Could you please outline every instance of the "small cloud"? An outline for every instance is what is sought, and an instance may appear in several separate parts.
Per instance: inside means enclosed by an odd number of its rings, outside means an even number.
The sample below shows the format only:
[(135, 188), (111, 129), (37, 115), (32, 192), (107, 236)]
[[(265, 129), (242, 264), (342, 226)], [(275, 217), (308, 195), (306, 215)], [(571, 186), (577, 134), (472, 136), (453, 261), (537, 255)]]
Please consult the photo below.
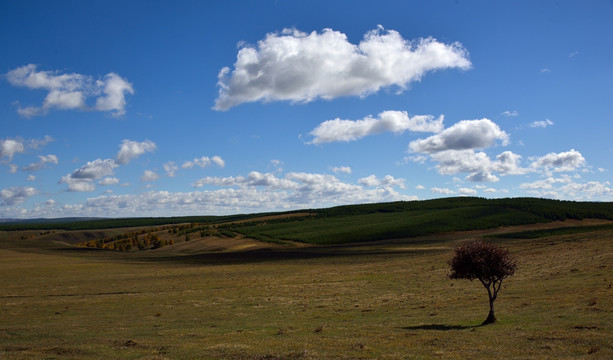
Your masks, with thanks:
[(28, 198), (33, 196), (37, 194), (39, 191), (32, 187), (11, 187), (0, 190), (0, 205), (4, 206), (9, 205), (7, 206), (16, 205), (22, 203)]
[(410, 150), (414, 152), (430, 154), (450, 150), (462, 150), (484, 148), (492, 146), (496, 140), (500, 140), (504, 146), (509, 143), (509, 135), (496, 124), (487, 118), (477, 120), (463, 120), (429, 138), (412, 141), (409, 145)]
[[(33, 90), (42, 89), (49, 92), (40, 106), (33, 106), (19, 107), (17, 111), (21, 116), (27, 118), (45, 115), (52, 109), (67, 110), (75, 109), (84, 110), (111, 111), (113, 116), (120, 116), (124, 114), (126, 104), (125, 95), (134, 93), (132, 85), (126, 80), (114, 73), (110, 73), (97, 80), (90, 76), (75, 73), (63, 74), (56, 71), (37, 71), (37, 65), (30, 64), (12, 70), (7, 73), (6, 77), (10, 84), (14, 86), (25, 87)], [(90, 97), (95, 97), (95, 106), (88, 106), (85, 101)]]
[(354, 141), (367, 136), (387, 132), (392, 132), (396, 134), (401, 134), (407, 130), (415, 132), (428, 132), (437, 133), (444, 129), (443, 121), (445, 117), (442, 115), (437, 118), (431, 115), (416, 115), (411, 117), (406, 111), (384, 111), (375, 118), (369, 116), (360, 120), (342, 120), (339, 118), (332, 120), (328, 120), (320, 124), (310, 133), (314, 138), (311, 144), (320, 144), (334, 142), (345, 142)]
[(119, 179), (115, 177), (105, 177), (97, 183), (104, 186), (115, 185), (119, 183)]
[(0, 140), (0, 158), (7, 157), (10, 161), (16, 153), (24, 153), (25, 147), (22, 141), (15, 139), (7, 139), (5, 140)]
[(549, 126), (554, 125), (554, 121), (553, 123), (550, 119), (545, 119), (547, 120), (539, 121), (535, 121), (529, 125), (531, 126), (529, 127), (536, 128), (545, 128)]
[(159, 175), (153, 171), (149, 170), (145, 170), (142, 176), (141, 177), (141, 182), (149, 182), (157, 180), (159, 177)]
[(531, 165), (531, 168), (535, 171), (542, 169), (548, 172), (550, 171), (557, 172), (567, 172), (574, 171), (586, 165), (586, 160), (579, 151), (572, 149), (570, 151), (558, 153), (550, 153), (544, 156), (535, 159)]
[(543, 68), (539, 71), (542, 73), (549, 73), (552, 71), (548, 68)]
[(54, 141), (56, 140), (52, 137), (48, 135), (47, 135), (42, 139), (32, 139), (28, 141), (27, 142), (27, 147), (33, 149), (38, 149), (45, 146), (49, 143)]
[(442, 194), (446, 195), (455, 194), (455, 192), (454, 191), (447, 188), (441, 188), (435, 187), (430, 189), (430, 191), (435, 194)]
[(117, 154), (116, 159), (118, 164), (125, 164), (129, 163), (132, 159), (136, 158), (146, 152), (153, 152), (157, 148), (155, 143), (149, 140), (147, 140), (140, 142), (124, 139)]
[(418, 185), (414, 187), (416, 188), (415, 189), (419, 190), (423, 190), (426, 188), (422, 185)]
[(36, 180), (36, 176), (32, 175), (30, 175), (25, 179), (28, 181), (34, 181)]
[(204, 156), (200, 158), (195, 158), (194, 160), (190, 161), (186, 161), (182, 166), (182, 168), (186, 169), (190, 169), (196, 166), (203, 168), (207, 167), (213, 164), (215, 164), (222, 168), (225, 166), (225, 162), (222, 158), (218, 156), (213, 156), (212, 158), (206, 157), (208, 156)]
[(168, 162), (163, 165), (164, 169), (169, 177), (175, 177), (176, 175), (176, 171), (178, 170), (178, 166), (172, 161), (171, 161), (169, 162)]
[(405, 179), (398, 178), (397, 179), (390, 175), (386, 175), (383, 179), (378, 179), (374, 174), (367, 177), (358, 180), (358, 183), (363, 185), (372, 187), (383, 186), (392, 186), (390, 187), (396, 186), (403, 189), (405, 188)]
[(477, 194), (477, 190), (468, 188), (461, 188), (457, 190), (460, 195), (467, 196), (471, 196)]
[(501, 115), (508, 117), (515, 117), (519, 116), (519, 112), (515, 110), (511, 111), (508, 110), (501, 113)]
[(68, 191), (83, 192), (90, 192), (95, 190), (94, 180), (101, 179), (114, 174), (114, 169), (118, 167), (117, 163), (112, 159), (98, 159), (91, 162), (88, 162), (83, 166), (72, 173), (65, 176), (58, 183), (63, 183), (68, 185)]
[(571, 52), (568, 56), (570, 58), (572, 58), (579, 54), (579, 51), (573, 51), (575, 52)]
[(57, 165), (58, 163), (58, 159), (56, 155), (39, 155), (39, 161), (31, 164), (23, 168), (24, 171), (35, 171), (39, 170), (44, 167), (45, 167), (46, 164), (53, 164)]
[(339, 173), (350, 174), (352, 173), (352, 169), (350, 167), (346, 166), (343, 166), (339, 167), (333, 167), (332, 170), (335, 173)]

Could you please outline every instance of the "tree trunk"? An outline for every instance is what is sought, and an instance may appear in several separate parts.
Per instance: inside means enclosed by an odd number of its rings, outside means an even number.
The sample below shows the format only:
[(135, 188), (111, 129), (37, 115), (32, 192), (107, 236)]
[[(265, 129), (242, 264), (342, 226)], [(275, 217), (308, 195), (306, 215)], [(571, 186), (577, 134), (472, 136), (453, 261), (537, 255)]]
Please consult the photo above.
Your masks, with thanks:
[(490, 308), (488, 316), (484, 322), (481, 324), (484, 325), (491, 324), (496, 322), (496, 319), (494, 309), (494, 301), (495, 299), (490, 295), (489, 300)]

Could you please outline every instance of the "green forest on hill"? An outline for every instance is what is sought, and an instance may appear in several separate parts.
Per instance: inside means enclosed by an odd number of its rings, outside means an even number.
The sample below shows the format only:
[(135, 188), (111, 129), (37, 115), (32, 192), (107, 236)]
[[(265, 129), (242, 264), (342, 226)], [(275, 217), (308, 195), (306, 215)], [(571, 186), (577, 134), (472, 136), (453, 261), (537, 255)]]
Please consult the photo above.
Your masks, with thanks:
[(411, 202), (399, 202), (335, 207), (316, 211), (316, 216), (308, 218), (263, 222), (245, 223), (228, 225), (235, 231), (250, 237), (266, 241), (288, 240), (319, 244), (333, 244), (421, 236), (445, 232), (489, 229), (498, 227), (550, 222), (551, 221), (573, 219), (602, 219), (613, 220), (613, 203), (597, 203), (562, 201), (526, 198), (488, 200), (480, 198), (447, 198), (443, 199)]
[[(320, 209), (313, 209), (290, 212), (245, 214), (222, 216), (199, 216), (179, 217), (96, 219), (55, 219), (40, 221), (31, 221), (0, 225), (0, 230), (84, 230), (140, 227), (138, 235), (132, 230), (109, 239), (99, 239), (95, 245), (90, 241), (88, 246), (122, 249), (145, 249), (155, 244), (155, 233), (166, 231), (173, 234), (178, 241), (189, 239), (190, 234), (196, 233), (205, 236), (233, 237), (239, 234), (262, 241), (271, 242), (295, 241), (316, 244), (336, 244), (421, 236), (446, 232), (489, 229), (498, 227), (531, 224), (571, 219), (596, 219), (613, 220), (613, 202), (581, 202), (526, 198), (489, 199), (469, 197), (457, 197), (430, 200), (351, 205)], [(139, 247), (139, 234), (146, 243)], [(124, 237), (121, 243), (111, 244)], [(290, 216), (298, 214), (303, 216)]]

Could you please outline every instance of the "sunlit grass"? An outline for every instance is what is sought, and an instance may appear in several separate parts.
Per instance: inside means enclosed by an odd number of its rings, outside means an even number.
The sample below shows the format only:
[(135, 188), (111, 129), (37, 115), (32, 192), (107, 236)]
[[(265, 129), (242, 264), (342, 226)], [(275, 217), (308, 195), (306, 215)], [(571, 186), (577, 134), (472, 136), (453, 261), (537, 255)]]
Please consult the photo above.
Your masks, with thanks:
[(249, 257), (242, 261), (214, 261), (214, 257), (185, 257), (153, 252), (122, 254), (109, 251), (72, 251), (48, 250), (36, 252), (0, 249), (0, 357), (8, 359), (403, 359), (452, 359), (485, 358), (528, 359), (613, 358), (612, 337), (613, 230), (533, 239), (496, 239), (497, 243), (510, 249), (519, 261), (518, 272), (504, 282), (496, 307), (498, 323), (479, 327), (488, 312), (487, 295), (480, 283), (447, 279), (448, 260), (455, 245), (467, 235), (432, 239), (433, 243), (402, 241), (341, 248), (306, 248), (310, 256), (294, 257), (281, 251), (266, 253), (266, 262)]

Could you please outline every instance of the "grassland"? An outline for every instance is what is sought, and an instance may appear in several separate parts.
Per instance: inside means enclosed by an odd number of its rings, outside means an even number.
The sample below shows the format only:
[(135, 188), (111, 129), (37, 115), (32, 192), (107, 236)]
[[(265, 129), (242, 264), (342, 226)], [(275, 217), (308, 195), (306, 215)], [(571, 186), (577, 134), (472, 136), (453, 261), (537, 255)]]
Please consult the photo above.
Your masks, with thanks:
[[(613, 231), (608, 220), (560, 220), (507, 227), (392, 238), (341, 244), (263, 243), (239, 236), (235, 238), (196, 237), (190, 241), (154, 250), (121, 252), (72, 246), (82, 240), (133, 231), (138, 228), (67, 231), (41, 235), (40, 230), (0, 231), (0, 359), (417, 359), (501, 358), (506, 359), (613, 359)], [(461, 241), (485, 236), (510, 250), (520, 263), (516, 275), (505, 281), (497, 303), (498, 323), (479, 327), (488, 310), (486, 290), (476, 282), (449, 280), (446, 276), (453, 247)], [(271, 219), (256, 222), (262, 227), (293, 223)], [(349, 214), (343, 209), (341, 218), (357, 216), (355, 224), (364, 222), (365, 213)], [(298, 229), (308, 223), (307, 217), (294, 223)], [(372, 213), (398, 215), (394, 211)], [(242, 228), (257, 226), (242, 222)]]

